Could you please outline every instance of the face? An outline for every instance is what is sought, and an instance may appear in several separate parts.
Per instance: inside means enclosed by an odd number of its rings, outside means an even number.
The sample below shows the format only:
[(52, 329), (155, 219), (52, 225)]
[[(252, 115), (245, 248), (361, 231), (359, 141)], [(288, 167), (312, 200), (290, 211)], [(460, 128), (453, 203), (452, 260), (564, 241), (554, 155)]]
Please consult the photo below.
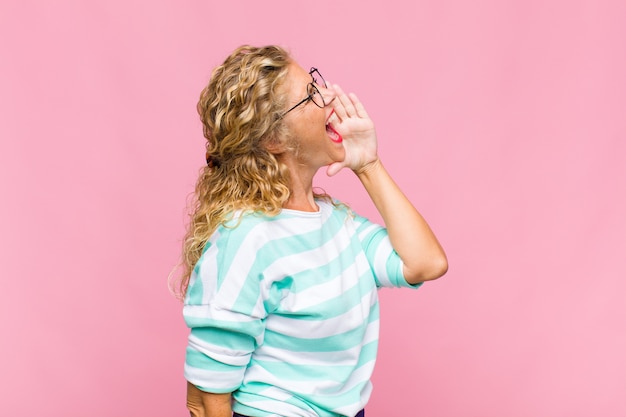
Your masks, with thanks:
[[(344, 159), (345, 151), (340, 136), (326, 125), (332, 116), (333, 110), (329, 105), (335, 97), (334, 89), (316, 85), (323, 98), (326, 107), (320, 108), (309, 99), (284, 115), (284, 122), (289, 132), (292, 148), (283, 155), (284, 159), (292, 159), (300, 167), (309, 168), (315, 171), (321, 167)], [(296, 63), (291, 62), (283, 89), (287, 93), (286, 108), (287, 110), (307, 97), (309, 84), (313, 81), (311, 75)]]

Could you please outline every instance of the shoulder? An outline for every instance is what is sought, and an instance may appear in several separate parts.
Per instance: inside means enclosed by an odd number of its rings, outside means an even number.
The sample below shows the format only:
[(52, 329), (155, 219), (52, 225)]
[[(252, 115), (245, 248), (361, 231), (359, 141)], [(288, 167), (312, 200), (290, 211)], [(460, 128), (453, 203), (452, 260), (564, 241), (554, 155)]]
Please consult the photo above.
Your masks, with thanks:
[(356, 212), (347, 204), (339, 200), (334, 199), (331, 201), (322, 202), (320, 206), (324, 205), (328, 211), (332, 213), (331, 215), (336, 218), (353, 224), (357, 227), (361, 227), (373, 224), (370, 220), (360, 215)]
[(329, 215), (343, 217), (355, 217), (356, 215), (353, 211), (348, 204), (336, 199), (320, 199), (316, 200), (321, 212)]
[(262, 214), (237, 212), (215, 230), (208, 241), (195, 268), (207, 268), (221, 276), (220, 271), (226, 271), (235, 266), (235, 270), (250, 263), (271, 239), (272, 233), (268, 230), (268, 226), (271, 222), (271, 218)]
[(214, 241), (233, 241), (236, 245), (240, 245), (244, 241), (263, 239), (268, 236), (268, 229), (270, 226), (273, 218), (262, 213), (248, 212), (236, 212), (225, 222), (217, 228), (212, 239)]

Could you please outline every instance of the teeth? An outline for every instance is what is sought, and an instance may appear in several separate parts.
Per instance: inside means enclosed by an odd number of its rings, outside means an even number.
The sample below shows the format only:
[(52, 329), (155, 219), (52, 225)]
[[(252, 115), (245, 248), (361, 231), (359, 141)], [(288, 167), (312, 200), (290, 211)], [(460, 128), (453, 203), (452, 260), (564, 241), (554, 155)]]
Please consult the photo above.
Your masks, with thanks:
[(326, 128), (326, 132), (328, 136), (329, 136), (331, 140), (338, 143), (342, 141), (342, 138), (340, 134), (334, 130), (331, 126), (327, 125)]

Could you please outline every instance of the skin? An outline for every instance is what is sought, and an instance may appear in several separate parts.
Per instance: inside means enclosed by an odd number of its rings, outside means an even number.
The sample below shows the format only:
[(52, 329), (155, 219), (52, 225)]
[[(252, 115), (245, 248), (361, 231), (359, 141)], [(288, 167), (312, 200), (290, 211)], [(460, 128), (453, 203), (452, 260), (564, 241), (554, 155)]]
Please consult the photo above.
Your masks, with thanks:
[(202, 391), (192, 384), (187, 381), (187, 407), (190, 412), (190, 416), (195, 417), (232, 417), (231, 398), (231, 393), (222, 394), (210, 393)]
[(339, 119), (338, 123), (332, 123), (343, 138), (343, 144), (346, 150), (345, 160), (331, 164), (327, 170), (327, 175), (333, 175), (343, 168), (350, 168), (358, 177), (384, 220), (392, 245), (402, 260), (404, 276), (407, 282), (414, 284), (439, 278), (447, 272), (448, 265), (446, 255), (434, 234), (422, 216), (403, 193), (386, 170), (377, 153), (377, 141), (374, 125), (362, 104), (354, 94), (346, 95), (338, 85), (333, 85), (338, 98), (332, 104)]
[[(356, 95), (344, 93), (337, 84), (327, 87), (318, 86), (326, 104), (323, 109), (310, 102), (300, 105), (283, 118), (290, 132), (290, 137), (271, 145), (270, 151), (289, 168), (291, 179), (291, 195), (284, 208), (313, 212), (319, 211), (313, 196), (313, 177), (320, 168), (326, 167), (327, 175), (332, 176), (345, 168), (352, 170), (361, 182), (383, 219), (392, 245), (402, 260), (405, 279), (412, 284), (439, 278), (447, 272), (448, 265), (446, 255), (434, 234), (422, 216), (406, 197), (386, 170), (377, 153), (377, 138), (374, 124)], [(206, 393), (188, 383), (188, 407), (193, 417), (232, 417), (231, 395)], [(292, 63), (284, 87), (287, 97), (288, 108), (305, 97), (307, 85), (311, 80), (310, 74), (296, 63)], [(327, 122), (341, 138), (326, 129)]]
[[(277, 155), (277, 159), (288, 167), (291, 175), (291, 196), (284, 208), (314, 212), (319, 210), (313, 199), (312, 185), (313, 177), (320, 168), (345, 159), (346, 152), (342, 142), (333, 141), (328, 135), (326, 129), (326, 122), (335, 111), (331, 105), (320, 108), (310, 101), (299, 106), (285, 116), (284, 121), (290, 133), (290, 137), (283, 140), (281, 147), (271, 150)], [(307, 86), (311, 81), (311, 75), (296, 63), (292, 63), (289, 67), (288, 77), (283, 87), (288, 96), (288, 103), (298, 103), (306, 94)], [(334, 103), (337, 93), (331, 88), (327, 89), (322, 86), (317, 86), (326, 103)]]

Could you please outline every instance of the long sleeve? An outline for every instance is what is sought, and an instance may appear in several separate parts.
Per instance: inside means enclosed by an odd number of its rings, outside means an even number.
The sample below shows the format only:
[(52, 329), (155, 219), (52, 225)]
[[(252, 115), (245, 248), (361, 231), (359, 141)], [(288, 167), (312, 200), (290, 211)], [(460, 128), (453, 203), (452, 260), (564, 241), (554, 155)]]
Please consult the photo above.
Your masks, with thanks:
[(183, 313), (186, 323), (191, 330), (186, 353), (185, 376), (187, 380), (202, 390), (209, 392), (220, 393), (232, 392), (239, 387), (253, 351), (263, 342), (264, 332), (264, 320), (267, 315), (263, 301), (262, 287), (259, 260), (254, 256), (258, 249), (256, 239), (249, 237), (247, 227), (221, 228), (207, 244), (205, 251), (193, 271)]

